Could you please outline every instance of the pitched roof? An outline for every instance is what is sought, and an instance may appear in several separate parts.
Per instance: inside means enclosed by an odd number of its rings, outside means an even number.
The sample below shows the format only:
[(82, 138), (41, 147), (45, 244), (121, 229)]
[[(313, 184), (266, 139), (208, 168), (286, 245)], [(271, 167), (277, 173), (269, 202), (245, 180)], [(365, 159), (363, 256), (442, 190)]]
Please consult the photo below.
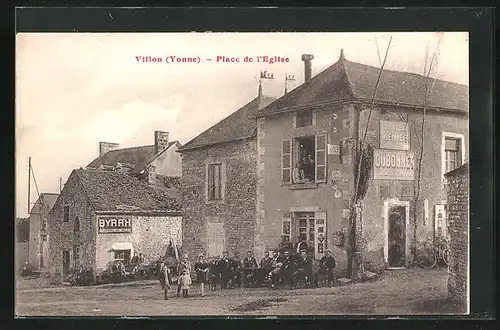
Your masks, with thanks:
[(187, 150), (222, 143), (253, 137), (257, 128), (256, 119), (256, 115), (258, 111), (276, 99), (272, 97), (260, 95), (219, 122), (182, 146), (178, 150)]
[[(102, 165), (107, 166), (116, 166), (118, 163), (129, 164), (134, 167), (134, 172), (139, 172), (141, 171), (158, 156), (154, 145), (145, 145), (147, 146), (134, 147), (111, 150), (100, 156), (91, 162), (87, 167), (92, 168), (97, 168)], [(166, 150), (179, 141), (170, 141), (165, 149)]]
[(162, 189), (158, 184), (154, 188), (143, 181), (132, 175), (115, 171), (109, 171), (90, 169), (83, 169), (81, 168), (73, 171), (72, 175), (75, 175), (82, 186), (90, 202), (96, 211), (117, 211), (121, 210), (140, 211), (176, 211), (180, 210), (180, 204), (178, 199), (166, 189)]
[[(260, 111), (259, 116), (264, 116), (301, 108), (305, 108), (310, 105), (315, 105), (354, 100), (371, 101), (380, 69), (370, 66), (348, 61), (341, 57), (337, 62)], [(425, 88), (425, 76), (413, 73), (383, 70), (377, 90), (376, 102), (415, 107), (422, 107), (424, 102)], [(452, 110), (468, 112), (468, 86), (437, 79), (433, 83), (427, 102), (427, 107), (431, 108)]]
[(39, 197), (33, 206), (31, 212), (40, 212), (38, 211), (34, 211), (35, 207), (37, 207), (41, 205), (47, 205), (49, 210), (52, 209), (53, 206), (57, 200), (59, 194), (55, 193), (41, 193)]

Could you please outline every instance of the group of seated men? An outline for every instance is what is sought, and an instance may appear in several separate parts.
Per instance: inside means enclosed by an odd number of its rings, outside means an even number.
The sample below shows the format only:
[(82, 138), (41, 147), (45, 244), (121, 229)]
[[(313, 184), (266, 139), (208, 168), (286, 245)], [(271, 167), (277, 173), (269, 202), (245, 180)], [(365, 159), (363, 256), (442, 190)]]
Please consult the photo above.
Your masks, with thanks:
[(230, 258), (226, 250), (220, 258), (214, 257), (209, 264), (209, 274), (211, 287), (214, 291), (217, 284), (221, 284), (221, 288), (229, 288), (240, 287), (243, 285), (257, 285), (268, 281), (272, 288), (281, 283), (289, 283), (293, 288), (299, 281), (307, 283), (311, 286), (318, 287), (318, 280), (321, 275), (327, 275), (329, 285), (334, 285), (334, 276), (335, 260), (330, 250), (327, 250), (324, 257), (320, 260), (319, 271), (314, 272), (312, 259), (306, 250), (302, 250), (299, 254), (289, 250), (284, 250), (280, 252), (276, 251), (271, 253), (267, 250), (259, 265), (252, 251), (248, 251), (246, 256), (242, 261), (236, 252), (234, 257)]

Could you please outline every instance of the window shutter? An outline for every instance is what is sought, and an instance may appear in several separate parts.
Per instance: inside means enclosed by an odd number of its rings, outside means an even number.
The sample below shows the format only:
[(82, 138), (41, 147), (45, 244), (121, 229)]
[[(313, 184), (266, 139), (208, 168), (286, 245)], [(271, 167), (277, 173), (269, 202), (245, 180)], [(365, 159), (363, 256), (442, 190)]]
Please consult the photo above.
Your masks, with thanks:
[(326, 212), (322, 211), (317, 211), (319, 212), (315, 212), (315, 233), (314, 252), (315, 258), (319, 260), (323, 257), (328, 245), (327, 242), (328, 233), (327, 232), (327, 217)]
[(291, 163), (292, 161), (291, 146), (292, 144), (290, 139), (288, 140), (284, 140), (282, 141), (281, 160), (282, 182), (285, 183), (291, 183), (291, 172), (292, 165)]
[(287, 237), (289, 242), (291, 241), (291, 217), (290, 213), (286, 213), (288, 214), (284, 214), (282, 218), (282, 239), (285, 237)]
[(327, 178), (326, 179), (327, 167), (327, 138), (326, 134), (322, 134), (320, 135), (316, 135), (316, 139), (315, 144), (316, 148), (315, 171), (315, 182), (326, 182)]

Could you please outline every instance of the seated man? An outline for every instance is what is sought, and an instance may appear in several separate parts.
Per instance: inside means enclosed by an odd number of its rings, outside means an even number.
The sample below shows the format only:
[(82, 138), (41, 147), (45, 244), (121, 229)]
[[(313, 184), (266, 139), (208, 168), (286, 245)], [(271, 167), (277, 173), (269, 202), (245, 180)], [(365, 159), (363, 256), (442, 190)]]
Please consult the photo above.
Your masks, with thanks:
[(335, 285), (335, 282), (334, 269), (336, 266), (336, 262), (331, 252), (331, 250), (326, 250), (325, 252), (325, 256), (322, 257), (320, 261), (320, 268), (316, 277), (316, 283), (319, 276), (323, 275), (327, 275), (328, 283), (330, 286)]
[(271, 282), (271, 287), (273, 288), (278, 285), (282, 278), (282, 274), (285, 264), (286, 260), (284, 256), (280, 256), (275, 250), (273, 253), (273, 258), (271, 262), (271, 264), (273, 268), (269, 274), (269, 278)]
[(304, 175), (304, 171), (302, 168), (301, 164), (298, 162), (293, 170), (292, 175), (293, 183), (299, 184), (300, 183), (304, 183), (305, 181)]
[(297, 273), (296, 274), (304, 281), (310, 284), (315, 286), (316, 282), (314, 276), (313, 269), (313, 265), (312, 258), (308, 255), (307, 250), (302, 250), (300, 256), (300, 262), (298, 268), (299, 268)]

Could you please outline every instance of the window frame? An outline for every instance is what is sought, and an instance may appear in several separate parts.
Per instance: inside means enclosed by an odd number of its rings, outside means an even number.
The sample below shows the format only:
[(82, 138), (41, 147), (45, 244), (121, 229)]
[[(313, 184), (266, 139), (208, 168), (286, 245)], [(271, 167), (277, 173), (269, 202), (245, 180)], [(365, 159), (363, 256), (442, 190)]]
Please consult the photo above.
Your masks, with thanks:
[(461, 162), (459, 166), (465, 164), (465, 156), (466, 152), (465, 143), (465, 134), (459, 133), (448, 132), (442, 132), (441, 151), (441, 171), (442, 175), (441, 176), (442, 188), (446, 188), (446, 180), (445, 176), (446, 172), (446, 151), (445, 144), (447, 139), (453, 139), (460, 140), (459, 145), (460, 160)]
[[(127, 261), (127, 260), (130, 261), (131, 253), (132, 251), (129, 249), (125, 249), (127, 250), (114, 250), (114, 260)], [(120, 254), (123, 253), (123, 258), (117, 258), (117, 254)], [(128, 250), (128, 252), (129, 258), (127, 259), (125, 258), (127, 253)]]
[[(218, 201), (222, 200), (222, 163), (211, 163), (207, 165), (207, 201)], [(215, 173), (216, 173), (215, 169), (218, 169), (218, 184), (216, 184), (216, 178)], [(211, 173), (211, 169), (213, 169), (212, 171)]]
[[(286, 185), (291, 184), (293, 184), (292, 174), (293, 172), (293, 164), (292, 166), (293, 158), (293, 141), (296, 138), (292, 139), (285, 139), (281, 141), (281, 155), (280, 159), (281, 163), (281, 183)], [(289, 156), (289, 158), (288, 167), (284, 167), (284, 156)], [(289, 174), (288, 175), (288, 179), (286, 182), (284, 181), (285, 173), (288, 169)], [(285, 152), (284, 143), (287, 142), (289, 147), (287, 151), (289, 152)]]
[(70, 208), (69, 204), (64, 204), (63, 207), (63, 222), (69, 222), (70, 214)]
[(74, 221), (73, 232), (75, 235), (80, 233), (80, 223), (79, 216), (75, 216)]
[[(294, 113), (293, 122), (293, 127), (296, 128), (300, 128), (311, 127), (315, 126), (315, 121), (316, 123), (315, 116), (316, 112), (312, 110), (301, 110)], [(300, 116), (300, 114), (304, 114), (305, 113), (310, 113), (311, 120), (311, 124), (309, 125), (303, 125), (299, 126)]]
[(80, 246), (76, 244), (74, 245), (73, 246), (73, 260), (76, 261), (80, 260)]

